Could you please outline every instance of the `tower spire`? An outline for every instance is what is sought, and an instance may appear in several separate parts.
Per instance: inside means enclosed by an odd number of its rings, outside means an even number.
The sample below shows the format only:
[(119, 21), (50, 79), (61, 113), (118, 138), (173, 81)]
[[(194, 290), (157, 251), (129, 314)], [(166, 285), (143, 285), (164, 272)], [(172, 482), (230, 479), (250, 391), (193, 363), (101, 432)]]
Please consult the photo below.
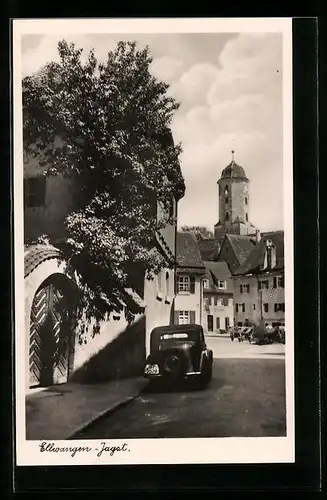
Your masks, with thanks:
[(234, 162), (234, 158), (235, 150), (233, 149), (231, 150), (232, 156), (232, 162)]

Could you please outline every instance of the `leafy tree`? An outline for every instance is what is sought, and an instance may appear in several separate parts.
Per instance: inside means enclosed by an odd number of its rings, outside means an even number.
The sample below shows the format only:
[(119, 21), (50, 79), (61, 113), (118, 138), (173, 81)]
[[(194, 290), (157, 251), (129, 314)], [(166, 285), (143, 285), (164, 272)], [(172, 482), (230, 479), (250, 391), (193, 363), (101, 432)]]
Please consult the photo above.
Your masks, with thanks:
[(203, 226), (184, 226), (180, 229), (183, 231), (189, 232), (193, 232), (198, 240), (203, 239), (213, 239), (214, 236), (212, 231), (210, 231), (207, 227)]
[[(98, 322), (111, 312), (123, 310), (122, 302), (127, 302), (125, 288), (133, 284), (131, 280), (137, 268), (150, 279), (165, 265), (162, 255), (155, 249), (154, 234), (167, 224), (174, 222), (169, 210), (172, 198), (183, 196), (185, 188), (178, 161), (181, 145), (174, 145), (169, 129), (172, 118), (179, 105), (173, 98), (167, 95), (168, 85), (154, 78), (148, 69), (152, 61), (148, 48), (138, 49), (135, 42), (119, 42), (115, 50), (108, 52), (107, 60), (102, 64), (96, 59), (94, 51), (89, 52), (86, 62), (82, 61), (82, 50), (64, 40), (57, 44), (61, 62), (48, 64), (37, 73), (23, 79), (24, 147), (27, 154), (36, 156), (48, 175), (60, 174), (74, 179), (81, 187), (77, 210), (66, 217), (67, 239), (62, 247), (63, 255), (77, 273), (82, 291), (80, 305), (88, 318), (95, 317)], [(157, 202), (164, 208), (162, 220), (157, 220)], [(127, 305), (127, 317), (131, 317), (132, 309)]]

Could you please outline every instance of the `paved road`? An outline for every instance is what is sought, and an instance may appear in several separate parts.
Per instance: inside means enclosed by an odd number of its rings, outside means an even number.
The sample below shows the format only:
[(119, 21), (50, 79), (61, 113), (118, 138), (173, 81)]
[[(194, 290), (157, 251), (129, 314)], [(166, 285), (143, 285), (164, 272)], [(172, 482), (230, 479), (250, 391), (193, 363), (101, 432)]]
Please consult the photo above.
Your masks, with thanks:
[(92, 426), (75, 437), (79, 439), (169, 438), (222, 437), (230, 436), (239, 437), (285, 436), (285, 364), (283, 359), (268, 359), (262, 356), (255, 359), (243, 358), (218, 358), (214, 360), (213, 378), (207, 389), (200, 391), (185, 384), (168, 391), (154, 392), (145, 391), (135, 400), (114, 413), (95, 422)]
[(246, 340), (240, 343), (237, 339), (232, 342), (228, 336), (225, 338), (220, 337), (206, 336), (206, 344), (213, 350), (214, 357), (219, 358), (266, 358), (266, 359), (270, 358), (274, 359), (279, 358), (283, 358), (285, 355), (285, 345), (283, 344), (277, 343), (265, 345), (259, 345), (251, 344)]

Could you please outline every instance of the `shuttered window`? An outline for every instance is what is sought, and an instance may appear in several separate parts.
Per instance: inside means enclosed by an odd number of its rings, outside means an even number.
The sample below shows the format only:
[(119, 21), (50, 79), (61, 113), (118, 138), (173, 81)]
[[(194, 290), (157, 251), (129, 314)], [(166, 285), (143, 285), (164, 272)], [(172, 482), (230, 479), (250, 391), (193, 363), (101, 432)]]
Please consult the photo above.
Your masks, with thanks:
[(190, 287), (190, 280), (189, 276), (179, 276), (178, 279), (178, 291), (189, 291)]
[(177, 310), (179, 311), (175, 311), (174, 318), (174, 323), (177, 324), (184, 324), (195, 323), (195, 311), (185, 311)]
[(195, 276), (191, 275), (193, 276), (190, 276), (190, 293), (193, 294), (195, 293)]

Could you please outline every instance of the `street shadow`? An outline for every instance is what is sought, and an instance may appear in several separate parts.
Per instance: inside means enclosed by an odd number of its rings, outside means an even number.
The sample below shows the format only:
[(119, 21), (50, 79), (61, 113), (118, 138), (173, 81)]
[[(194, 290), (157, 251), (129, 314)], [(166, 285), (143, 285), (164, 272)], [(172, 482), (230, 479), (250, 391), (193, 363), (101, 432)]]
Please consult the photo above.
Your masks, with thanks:
[(143, 373), (143, 368), (145, 361), (145, 317), (141, 317), (138, 321), (129, 325), (115, 338), (109, 341), (108, 344), (90, 358), (70, 376), (70, 381), (88, 384), (92, 384), (107, 381), (141, 376)]

